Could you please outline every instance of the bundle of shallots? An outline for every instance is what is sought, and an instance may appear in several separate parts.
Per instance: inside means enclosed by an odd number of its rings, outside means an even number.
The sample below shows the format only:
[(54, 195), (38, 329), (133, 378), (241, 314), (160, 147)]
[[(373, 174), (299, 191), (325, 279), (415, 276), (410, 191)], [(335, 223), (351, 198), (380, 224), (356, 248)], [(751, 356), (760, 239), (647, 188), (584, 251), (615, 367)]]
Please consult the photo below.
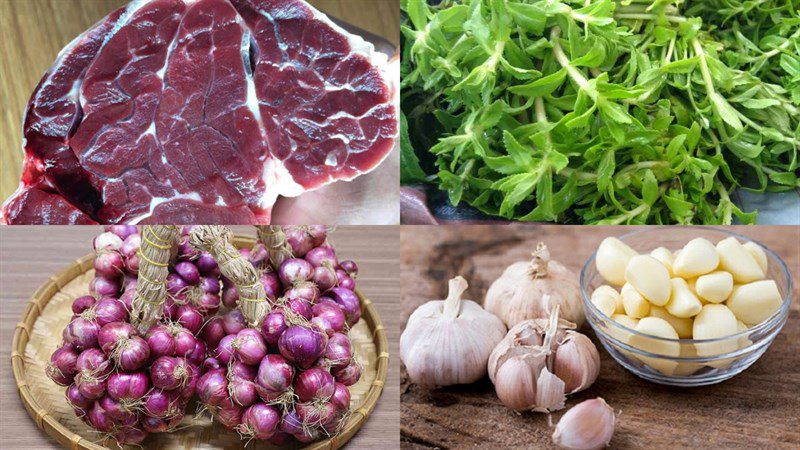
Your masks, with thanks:
[(211, 355), (203, 364), (203, 374), (197, 384), (198, 396), (217, 421), (246, 438), (264, 440), (280, 445), (291, 441), (310, 442), (337, 432), (349, 412), (350, 394), (347, 387), (357, 382), (361, 373), (361, 367), (355, 357), (347, 332), (360, 318), (360, 302), (354, 291), (357, 266), (351, 261), (339, 262), (333, 247), (326, 242), (327, 230), (320, 226), (277, 227), (271, 226), (259, 229), (260, 243), (250, 250), (238, 251), (230, 243), (231, 233), (224, 227), (199, 227), (192, 231), (190, 242), (199, 251), (209, 251), (217, 260), (224, 282), (223, 303), (229, 306), (235, 303), (237, 308), (209, 321), (202, 334)]
[(64, 342), (53, 354), (46, 372), (54, 382), (67, 387), (66, 395), (75, 412), (91, 427), (123, 444), (139, 444), (151, 433), (168, 431), (181, 422), (188, 402), (194, 394), (199, 365), (205, 357), (205, 344), (195, 337), (193, 330), (182, 327), (180, 317), (174, 322), (163, 322), (163, 306), (167, 298), (166, 277), (170, 270), (175, 270), (173, 257), (178, 231), (175, 227), (163, 226), (145, 227), (142, 234), (133, 226), (111, 226), (94, 240), (95, 253), (95, 276), (90, 285), (90, 295), (77, 298), (72, 305), (74, 316), (63, 332)]

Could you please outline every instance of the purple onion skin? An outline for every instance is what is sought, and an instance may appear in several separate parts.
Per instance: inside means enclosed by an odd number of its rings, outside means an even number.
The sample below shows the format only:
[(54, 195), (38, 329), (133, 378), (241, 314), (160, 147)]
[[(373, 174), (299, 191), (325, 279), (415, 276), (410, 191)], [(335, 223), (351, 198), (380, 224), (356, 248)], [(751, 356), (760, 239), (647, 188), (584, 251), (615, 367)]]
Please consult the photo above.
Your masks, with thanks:
[(240, 331), (236, 336), (234, 343), (234, 358), (249, 365), (257, 365), (267, 353), (267, 347), (265, 342), (259, 331), (251, 328), (247, 328)]
[(73, 407), (81, 408), (86, 409), (92, 406), (93, 400), (82, 395), (76, 384), (70, 384), (66, 391), (66, 395), (69, 402)]
[(197, 267), (193, 263), (186, 261), (182, 261), (175, 264), (174, 269), (177, 274), (189, 285), (197, 285), (200, 281), (200, 273)]
[(247, 322), (241, 311), (237, 310), (231, 310), (223, 316), (223, 325), (225, 333), (229, 335), (238, 333), (247, 327)]
[(135, 284), (133, 289), (128, 289), (120, 296), (119, 301), (123, 304), (125, 308), (128, 312), (132, 311), (132, 304), (133, 298), (135, 294)]
[(237, 335), (227, 335), (220, 341), (215, 352), (215, 356), (221, 363), (226, 365), (232, 360), (234, 351), (233, 346), (233, 342)]
[(203, 324), (204, 318), (197, 308), (192, 305), (186, 304), (188, 305), (182, 305), (178, 307), (177, 315), (177, 319), (179, 323), (193, 334), (197, 334), (200, 330)]
[(285, 358), (279, 355), (269, 354), (261, 361), (255, 380), (258, 387), (258, 391), (263, 400), (268, 402), (276, 399), (284, 393), (292, 386), (295, 372), (293, 365)]
[(78, 315), (90, 308), (96, 303), (96, 299), (93, 296), (87, 295), (75, 299), (72, 305), (72, 310), (75, 315)]
[(108, 387), (105, 380), (91, 376), (85, 376), (84, 373), (79, 373), (75, 378), (75, 383), (81, 395), (89, 399), (97, 399), (104, 396)]
[(327, 238), (328, 228), (326, 225), (307, 225), (307, 231), (312, 240), (314, 246), (317, 247), (322, 246), (325, 242)]
[(138, 235), (138, 228), (134, 225), (108, 225), (103, 227), (106, 232), (110, 232), (116, 235), (121, 239), (124, 240), (133, 235)]
[(360, 302), (357, 295), (351, 290), (341, 287), (336, 287), (328, 291), (327, 294), (332, 300), (341, 306), (347, 320), (347, 324), (352, 327), (361, 318)]
[(138, 333), (132, 325), (126, 322), (113, 322), (102, 327), (97, 335), (97, 343), (106, 354), (110, 354), (113, 350), (118, 342), (129, 338), (138, 335)]
[(260, 277), (260, 281), (265, 289), (265, 293), (267, 298), (274, 301), (281, 293), (282, 289), (281, 283), (278, 275), (274, 272), (263, 272)]
[(184, 383), (177, 391), (181, 400), (184, 404), (190, 400), (194, 396), (196, 392), (196, 388), (198, 380), (198, 371), (195, 365), (187, 364), (186, 367), (188, 373)]
[(318, 300), (321, 292), (314, 282), (299, 282), (285, 291), (284, 293), (284, 297), (289, 298), (301, 298), (312, 304)]
[(95, 251), (114, 250), (119, 250), (123, 243), (123, 239), (113, 233), (109, 232), (104, 232), (94, 238), (93, 243), (93, 247)]
[(222, 299), (223, 305), (228, 308), (232, 310), (236, 307), (238, 302), (239, 296), (238, 291), (235, 286), (225, 283), (223, 290)]
[(103, 277), (109, 279), (114, 279), (123, 273), (124, 265), (124, 261), (122, 255), (116, 251), (107, 251), (103, 250), (97, 254), (94, 260), (93, 265), (97, 276)]
[(300, 402), (308, 402), (314, 400), (326, 401), (334, 394), (334, 377), (327, 371), (323, 369), (314, 367), (303, 371), (299, 373), (294, 384), (294, 391)]
[(180, 305), (173, 300), (174, 299), (168, 296), (165, 301), (163, 305), (163, 318), (167, 320), (173, 321), (177, 320), (177, 315), (178, 309)]
[(174, 356), (175, 354), (176, 345), (173, 335), (162, 325), (156, 325), (148, 331), (146, 339), (147, 343), (150, 348), (152, 357), (157, 358), (163, 356)]
[(310, 368), (324, 352), (326, 343), (327, 336), (321, 332), (299, 326), (289, 326), (279, 338), (278, 347), (281, 354), (288, 360), (293, 362), (303, 369)]
[(80, 350), (96, 347), (98, 344), (98, 338), (101, 328), (95, 321), (86, 319), (80, 316), (76, 316), (69, 324), (66, 329), (66, 339), (67, 343), (71, 344)]
[(288, 226), (284, 228), (286, 240), (292, 250), (292, 254), (297, 258), (304, 257), (311, 249), (315, 247), (315, 243), (313, 239), (303, 227), (295, 226)]
[(168, 273), (166, 281), (166, 285), (168, 293), (174, 296), (178, 295), (184, 292), (188, 287), (188, 283), (176, 273)]
[(293, 436), (289, 434), (285, 433), (281, 431), (276, 431), (268, 440), (269, 443), (276, 446), (284, 446), (290, 444), (293, 440)]
[(106, 297), (97, 302), (94, 307), (96, 323), (101, 327), (112, 322), (124, 322), (128, 320), (128, 312), (124, 304), (116, 298)]
[(350, 340), (348, 336), (342, 333), (336, 333), (329, 338), (324, 355), (332, 370), (342, 369), (348, 365), (352, 358), (352, 349)]
[(83, 372), (95, 376), (105, 376), (110, 369), (110, 365), (107, 358), (106, 354), (98, 348), (91, 348), (85, 350), (79, 354), (76, 360), (76, 371)]
[(343, 383), (335, 382), (333, 395), (331, 397), (330, 401), (340, 414), (344, 413), (349, 410), (351, 397), (350, 393), (348, 389)]
[(195, 264), (200, 273), (205, 276), (209, 276), (213, 275), (218, 269), (218, 265), (215, 259), (210, 253), (206, 252), (201, 252), (197, 258)]
[(135, 423), (139, 420), (135, 412), (128, 409), (120, 402), (107, 395), (97, 400), (113, 421), (117, 423), (127, 423), (131, 422)]
[(227, 429), (232, 431), (236, 430), (239, 425), (241, 425), (242, 421), (243, 408), (230, 402), (229, 404), (223, 405), (217, 412), (215, 416), (216, 420), (222, 424)]
[(97, 430), (106, 433), (111, 431), (114, 425), (111, 419), (107, 414), (107, 413), (97, 401), (93, 405), (86, 416), (88, 423)]
[(351, 260), (345, 260), (340, 262), (339, 268), (345, 271), (351, 278), (356, 278), (358, 274), (358, 267), (356, 263)]
[(236, 376), (231, 376), (229, 384), (229, 392), (234, 403), (244, 407), (249, 406), (256, 402), (259, 398), (255, 383), (249, 380)]
[(185, 356), (195, 351), (197, 338), (188, 330), (183, 327), (173, 330), (173, 334), (176, 345), (175, 350), (175, 356)]
[(167, 422), (163, 419), (155, 417), (149, 416), (144, 416), (141, 421), (142, 429), (147, 432), (152, 433), (162, 433), (168, 431), (168, 426)]
[(222, 364), (214, 357), (207, 357), (203, 362), (200, 368), (202, 375), (210, 371), (222, 368)]
[(187, 240), (181, 242), (178, 247), (177, 257), (181, 260), (186, 261), (196, 258), (199, 254), (198, 251), (193, 248)]
[(150, 367), (150, 377), (155, 387), (165, 390), (171, 390), (179, 388), (186, 380), (188, 375), (190, 365), (184, 360), (180, 358), (163, 356), (156, 359)]
[(278, 272), (280, 280), (284, 286), (289, 286), (299, 282), (310, 280), (313, 275), (313, 266), (305, 260), (297, 258), (289, 258), (282, 263)]
[(254, 381), (257, 373), (257, 367), (253, 365), (249, 365), (240, 361), (233, 361), (229, 366), (228, 371), (231, 376), (235, 376), (243, 378), (250, 381)]
[(208, 348), (216, 348), (220, 340), (226, 335), (223, 324), (223, 317), (215, 316), (208, 320), (202, 330), (200, 335), (202, 340), (205, 342)]
[(221, 299), (218, 295), (213, 293), (205, 292), (197, 301), (195, 306), (200, 313), (205, 316), (215, 315), (219, 309), (221, 303)]
[(197, 383), (196, 390), (201, 401), (207, 405), (214, 406), (221, 406), (225, 401), (229, 399), (228, 384), (227, 378), (225, 374), (225, 369), (217, 369), (208, 372), (201, 376)]
[(337, 281), (338, 287), (339, 287), (351, 290), (355, 290), (355, 280), (349, 276), (340, 274), (337, 274), (338, 283)]
[(337, 285), (338, 281), (337, 277), (336, 272), (333, 268), (320, 266), (314, 269), (314, 273), (312, 277), (312, 281), (317, 285), (319, 290), (324, 292), (333, 287)]
[(302, 432), (303, 424), (296, 412), (292, 410), (286, 412), (283, 416), (278, 428), (282, 432), (294, 436)]
[(327, 426), (331, 425), (336, 421), (338, 417), (336, 409), (330, 402), (318, 403), (320, 402), (310, 402), (306, 403), (300, 402), (295, 405), (295, 409), (300, 419), (307, 425), (314, 425)]
[(308, 320), (312, 319), (312, 307), (309, 301), (302, 298), (290, 298), (286, 304), (286, 308), (294, 314)]
[(77, 362), (79, 355), (75, 348), (68, 344), (64, 344), (53, 352), (50, 359), (50, 366), (59, 373), (68, 376), (73, 376), (78, 373)]
[(116, 297), (119, 295), (121, 287), (120, 282), (116, 279), (106, 278), (101, 276), (97, 276), (90, 281), (89, 288), (90, 294), (96, 297)]
[(127, 272), (134, 275), (138, 275), (139, 269), (139, 259), (137, 254), (132, 255), (132, 256), (125, 258), (124, 265)]
[(265, 247), (262, 243), (257, 243), (250, 252), (249, 256), (249, 260), (254, 267), (258, 269), (263, 269), (269, 266), (269, 254)]
[(360, 379), (361, 373), (361, 367), (353, 358), (349, 364), (340, 369), (332, 370), (332, 374), (336, 380), (346, 386), (350, 386), (355, 384)]
[(239, 248), (239, 252), (242, 257), (249, 260), (250, 256), (250, 249), (245, 248), (241, 248), (240, 250)]
[(118, 401), (127, 400), (139, 400), (143, 398), (150, 388), (150, 382), (147, 376), (144, 372), (134, 372), (130, 373), (120, 372), (115, 372), (108, 377), (107, 384), (108, 395)]
[[(344, 312), (340, 306), (335, 302), (331, 300), (321, 301), (312, 307), (312, 311), (313, 317), (312, 322), (318, 324), (330, 336), (335, 332), (341, 332), (345, 330), (346, 326), (346, 317)], [(314, 320), (318, 318), (322, 319), (321, 323)]]
[(305, 256), (305, 260), (315, 267), (327, 267), (334, 268), (340, 265), (333, 247), (323, 245), (310, 250)]
[(117, 356), (118, 367), (123, 370), (128, 371), (134, 371), (142, 367), (150, 359), (150, 348), (145, 340), (138, 336), (134, 336), (127, 341), (122, 349)]
[(262, 335), (268, 344), (273, 347), (277, 345), (280, 337), (287, 328), (288, 327), (285, 318), (284, 313), (280, 311), (268, 313), (262, 322), (261, 327)]
[(218, 295), (221, 289), (219, 279), (212, 277), (204, 276), (200, 278), (199, 286), (204, 292), (213, 294)]
[(207, 350), (206, 344), (200, 340), (196, 340), (194, 350), (186, 356), (187, 361), (191, 364), (199, 367), (203, 362), (206, 356)]
[(143, 407), (146, 414), (152, 417), (163, 419), (170, 417), (180, 412), (178, 397), (175, 391), (166, 391), (159, 389), (153, 389), (145, 396)]
[(135, 256), (137, 252), (140, 248), (142, 239), (140, 234), (136, 233), (130, 235), (124, 239), (123, 244), (120, 248), (120, 252), (125, 259), (129, 259)]
[(242, 417), (242, 422), (240, 428), (245, 432), (242, 434), (249, 434), (253, 436), (257, 439), (265, 440), (270, 438), (275, 432), (281, 420), (281, 414), (275, 407), (261, 403), (257, 403), (244, 410)]

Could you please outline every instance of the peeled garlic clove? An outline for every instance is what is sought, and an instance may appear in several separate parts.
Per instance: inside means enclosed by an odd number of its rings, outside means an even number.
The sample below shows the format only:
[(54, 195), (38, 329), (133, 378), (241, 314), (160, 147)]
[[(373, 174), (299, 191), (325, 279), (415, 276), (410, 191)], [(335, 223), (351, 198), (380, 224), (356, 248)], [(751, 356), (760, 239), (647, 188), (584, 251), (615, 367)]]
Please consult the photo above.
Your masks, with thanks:
[[(693, 362), (680, 362), (674, 370), (673, 369), (672, 375), (679, 376), (689, 376), (703, 368), (704, 364)], [(698, 357), (694, 345), (690, 343), (681, 344), (680, 355), (681, 358), (694, 358)]]
[(722, 271), (717, 271), (698, 277), (695, 281), (694, 286), (694, 290), (698, 297), (708, 302), (715, 303), (722, 303), (728, 298), (732, 291), (733, 287), (733, 278), (730, 273)]
[(613, 237), (608, 237), (602, 241), (596, 253), (595, 264), (598, 271), (605, 280), (612, 284), (620, 286), (625, 283), (625, 270), (630, 259), (639, 254), (627, 245), (618, 239)]
[(553, 373), (564, 382), (566, 393), (570, 394), (583, 390), (593, 384), (599, 374), (600, 362), (599, 354), (595, 346), (587, 336), (568, 330), (566, 339), (562, 342), (556, 350), (553, 361)]
[[(632, 335), (629, 340), (630, 345), (650, 353), (671, 357), (677, 357), (680, 353), (680, 344), (676, 341), (667, 341), (654, 339), (650, 337), (641, 335)], [(666, 321), (662, 319), (654, 317), (645, 317), (640, 320), (636, 327), (636, 331), (648, 335), (664, 338), (678, 340), (679, 336), (672, 326)], [(671, 375), (674, 371), (678, 364), (677, 362), (667, 359), (636, 355), (636, 357), (648, 366), (667, 375)]]
[(673, 266), (673, 271), (676, 277), (689, 278), (696, 277), (713, 271), (719, 266), (719, 256), (715, 247), (711, 242), (703, 238), (695, 238), (687, 243), (675, 259)]
[(625, 270), (625, 280), (633, 286), (645, 299), (658, 306), (662, 306), (669, 301), (670, 293), (670, 278), (669, 273), (662, 263), (651, 256), (647, 255), (638, 255), (630, 259)]
[(624, 309), (621, 296), (619, 292), (614, 288), (610, 286), (606, 285), (601, 285), (593, 291), (591, 298), (593, 299), (596, 296), (604, 295), (609, 296), (614, 299), (615, 303), (615, 313), (619, 314), (624, 313)]
[(742, 285), (735, 287), (731, 295), (726, 304), (737, 318), (746, 324), (752, 326), (756, 325), (767, 319), (780, 308), (782, 301), (782, 297), (774, 280), (763, 280)]
[(748, 251), (755, 260), (766, 276), (768, 269), (768, 259), (762, 247), (750, 240), (741, 246)]
[(638, 291), (630, 284), (626, 283), (622, 288), (621, 293), (623, 301), (624, 311), (629, 317), (638, 319), (647, 316), (650, 309), (650, 305)]
[(650, 252), (650, 256), (656, 259), (663, 264), (668, 271), (671, 277), (673, 277), (673, 272), (674, 256), (671, 251), (664, 247), (659, 247)]
[(653, 317), (657, 317), (667, 321), (675, 330), (680, 338), (685, 339), (692, 338), (693, 320), (690, 318), (679, 318), (672, 315), (664, 308), (654, 306), (650, 308), (649, 316)]
[(612, 408), (600, 397), (582, 402), (568, 410), (561, 418), (556, 426), (552, 441), (560, 448), (572, 450), (592, 450), (604, 448), (610, 443), (614, 433), (616, 417)]
[[(732, 335), (738, 332), (738, 328), (737, 319), (727, 306), (720, 304), (706, 304), (695, 318), (693, 326), (693, 339), (714, 339)], [(738, 349), (738, 342), (730, 339), (706, 343), (700, 343), (694, 345), (699, 356), (713, 356), (728, 353)]]
[[(749, 340), (747, 335), (743, 335), (743, 336), (739, 338), (739, 347), (744, 348), (752, 345), (752, 341)], [(742, 332), (748, 330), (749, 328), (745, 323), (737, 319), (737, 332)]]
[(670, 282), (672, 287), (670, 299), (666, 306), (667, 311), (674, 316), (680, 318), (686, 318), (694, 316), (699, 313), (703, 305), (697, 297), (691, 290), (685, 280), (681, 278), (673, 278)]
[(591, 301), (598, 309), (603, 314), (608, 317), (614, 314), (616, 309), (616, 302), (615, 298), (603, 293), (592, 296)]
[(748, 283), (763, 279), (765, 274), (761, 267), (751, 253), (746, 249), (733, 237), (729, 237), (719, 242), (716, 247), (720, 258), (720, 269), (729, 272), (733, 277), (734, 282), (739, 283)]

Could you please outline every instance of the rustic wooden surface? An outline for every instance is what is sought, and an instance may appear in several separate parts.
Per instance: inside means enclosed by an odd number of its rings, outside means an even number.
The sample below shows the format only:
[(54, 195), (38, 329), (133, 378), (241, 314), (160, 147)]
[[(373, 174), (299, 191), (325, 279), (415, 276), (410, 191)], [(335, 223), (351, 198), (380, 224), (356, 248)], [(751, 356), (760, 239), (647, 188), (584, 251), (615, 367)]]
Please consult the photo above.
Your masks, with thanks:
[[(49, 276), (56, 273), (75, 260), (91, 251), (91, 240), (98, 233), (99, 227), (50, 227), (0, 227), (0, 449), (57, 449), (58, 445), (37, 427), (25, 410), (18, 396), (10, 365), (11, 338), (29, 297)], [(399, 448), (399, 358), (398, 347), (400, 324), (398, 264), (399, 256), (398, 239), (399, 227), (382, 227), (338, 227), (331, 238), (339, 254), (356, 261), (359, 265), (359, 287), (374, 303), (385, 326), (389, 342), (390, 362), (386, 385), (377, 406), (363, 427), (344, 448), (350, 449)], [(233, 227), (237, 233), (255, 235), (251, 227)]]
[[(800, 282), (800, 227), (736, 227), (738, 232), (756, 239), (780, 254), (791, 270), (794, 282), (794, 298), (788, 322), (769, 349), (753, 366), (732, 379), (713, 386), (685, 389), (657, 385), (638, 378), (616, 363), (600, 345), (587, 323), (582, 330), (594, 340), (601, 354), (601, 370), (597, 382), (586, 391), (569, 398), (567, 407), (590, 398), (601, 396), (616, 410), (621, 411), (611, 448), (669, 449), (676, 448), (800, 448)], [(471, 285), (465, 297), (481, 302), (488, 287), (512, 261), (527, 259), (539, 239), (547, 243), (553, 257), (578, 273), (604, 236), (623, 234), (627, 229), (620, 227), (515, 226), (448, 226), (444, 227), (403, 227), (401, 234), (401, 303), (404, 324), (413, 310), (427, 300), (446, 298), (446, 280), (457, 274), (465, 276)], [(531, 413), (517, 414), (503, 406), (496, 396), (488, 378), (472, 385), (446, 388), (428, 392), (409, 382), (404, 367), (401, 371), (401, 448), (496, 447), (551, 448), (551, 433), (545, 414)], [(553, 414), (554, 424), (564, 410)]]
[[(125, 4), (129, 0), (0, 0), (0, 86), (2, 90), (0, 109), (2, 116), (0, 123), (0, 202), (12, 194), (18, 186), (22, 167), (21, 132), (22, 117), (30, 95), (44, 73), (51, 65), (62, 48), (89, 27), (111, 12)], [(338, 18), (399, 45), (399, 0), (306, 0), (328, 15)]]

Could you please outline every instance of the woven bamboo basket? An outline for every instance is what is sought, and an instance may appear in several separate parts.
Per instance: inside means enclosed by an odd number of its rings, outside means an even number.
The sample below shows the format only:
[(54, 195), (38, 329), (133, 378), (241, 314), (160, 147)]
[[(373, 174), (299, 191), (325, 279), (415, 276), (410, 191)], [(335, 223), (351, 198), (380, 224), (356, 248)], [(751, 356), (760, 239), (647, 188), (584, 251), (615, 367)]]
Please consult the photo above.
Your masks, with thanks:
[[(89, 281), (93, 278), (93, 253), (79, 259), (62, 272), (50, 277), (32, 296), (26, 308), (21, 322), (17, 324), (13, 338), (11, 358), (13, 372), (20, 397), (26, 409), (37, 425), (66, 448), (75, 449), (92, 449), (117, 448), (117, 443), (107, 440), (76, 417), (65, 396), (65, 388), (55, 384), (45, 375), (45, 368), (53, 351), (59, 346), (62, 340), (61, 332), (71, 319), (71, 303), (76, 297), (87, 294)], [(334, 436), (308, 445), (303, 448), (319, 450), (339, 448), (351, 438), (367, 420), (382, 393), (388, 370), (389, 353), (385, 330), (372, 302), (357, 291), (362, 307), (362, 319), (349, 331), (357, 360), (363, 365), (362, 376), (359, 382), (351, 387), (351, 412), (340, 432)], [(237, 434), (226, 429), (206, 416), (196, 416), (189, 413), (178, 431), (150, 435), (142, 445), (146, 448), (173, 449), (239, 448), (246, 445)], [(234, 243), (239, 248), (252, 246), (255, 242), (254, 237), (236, 236)], [(250, 441), (248, 448), (279, 448), (260, 441)], [(193, 412), (193, 403), (188, 409)]]

